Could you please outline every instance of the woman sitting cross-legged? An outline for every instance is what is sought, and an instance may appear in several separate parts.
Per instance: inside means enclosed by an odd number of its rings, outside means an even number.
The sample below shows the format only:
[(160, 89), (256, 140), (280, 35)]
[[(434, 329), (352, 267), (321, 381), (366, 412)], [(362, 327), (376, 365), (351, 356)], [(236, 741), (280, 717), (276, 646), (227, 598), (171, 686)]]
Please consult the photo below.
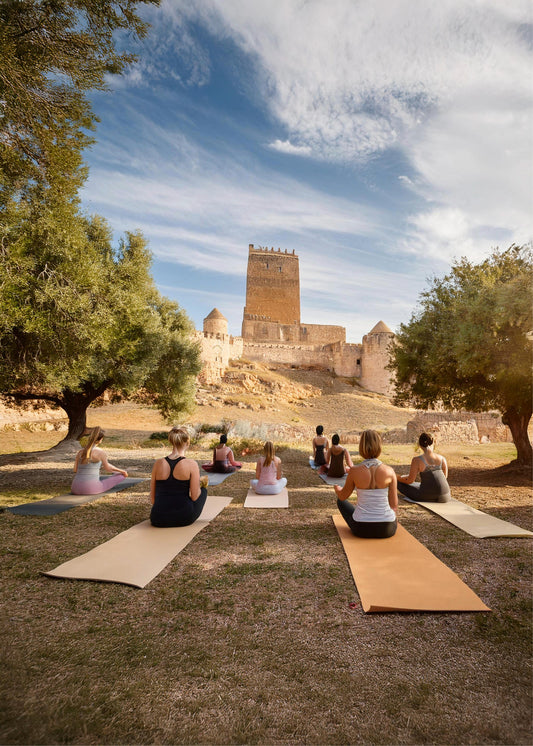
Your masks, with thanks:
[[(381, 438), (375, 430), (366, 430), (361, 435), (359, 446), (359, 453), (366, 460), (350, 469), (344, 487), (334, 486), (337, 497), (337, 505), (352, 533), (360, 538), (389, 538), (395, 534), (397, 527), (397, 519), (396, 514), (398, 502), (396, 474), (392, 468), (382, 463), (378, 458), (381, 452)], [(355, 488), (357, 495), (357, 504), (352, 504), (348, 500)]]
[[(408, 498), (415, 501), (440, 502), (447, 502), (451, 500), (450, 488), (447, 480), (448, 470), (446, 459), (434, 452), (434, 440), (432, 435), (428, 433), (421, 433), (418, 442), (423, 451), (422, 455), (412, 459), (409, 475), (398, 476), (398, 492)], [(418, 474), (421, 482), (414, 482)]]
[(212, 463), (202, 464), (202, 468), (206, 471), (220, 473), (231, 473), (242, 467), (242, 463), (235, 461), (232, 449), (227, 444), (227, 435), (223, 433), (220, 437), (220, 441), (213, 451), (213, 459)]
[[(106, 454), (99, 446), (105, 435), (103, 430), (98, 426), (92, 429), (86, 446), (76, 453), (74, 469), (75, 475), (72, 483), (71, 492), (77, 495), (91, 495), (100, 494), (105, 492), (121, 482), (127, 477), (127, 471), (118, 468), (108, 462)], [(101, 467), (110, 472), (116, 472), (113, 476), (100, 478), (100, 471)]]
[(316, 428), (316, 435), (313, 439), (312, 443), (313, 451), (313, 458), (315, 467), (316, 467), (326, 464), (326, 459), (325, 454), (329, 445), (328, 440), (323, 434), (323, 426), (319, 424)]
[(150, 520), (153, 526), (160, 527), (167, 527), (186, 526), (191, 524), (200, 516), (207, 498), (207, 475), (200, 480), (199, 467), (195, 460), (186, 458), (185, 454), (190, 441), (188, 433), (184, 429), (173, 427), (169, 434), (168, 439), (172, 447), (172, 452), (167, 457), (158, 459), (154, 464), (151, 477), (150, 497), (152, 505)]
[(256, 468), (256, 478), (250, 481), (251, 488), (258, 494), (268, 495), (279, 494), (287, 484), (287, 479), (282, 476), (281, 459), (275, 455), (275, 450), (272, 442), (268, 441), (264, 443), (264, 455), (257, 461)]
[(326, 464), (320, 467), (318, 471), (333, 478), (337, 478), (344, 477), (345, 475), (353, 465), (349, 452), (345, 448), (340, 445), (340, 438), (338, 434), (332, 435), (332, 445), (328, 450), (326, 456)]

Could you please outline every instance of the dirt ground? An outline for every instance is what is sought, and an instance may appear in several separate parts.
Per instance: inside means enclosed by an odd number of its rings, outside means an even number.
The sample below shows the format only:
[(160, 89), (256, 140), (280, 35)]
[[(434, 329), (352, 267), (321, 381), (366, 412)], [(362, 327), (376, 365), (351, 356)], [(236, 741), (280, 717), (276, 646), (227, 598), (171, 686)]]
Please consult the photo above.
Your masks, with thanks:
[[(290, 510), (243, 510), (243, 502), (256, 457), (247, 453), (244, 468), (216, 489), (216, 494), (232, 496), (232, 503), (143, 590), (118, 585), (50, 579), (40, 574), (106, 541), (149, 515), (147, 482), (50, 518), (0, 513), (2, 606), (1, 633), (0, 744), (530, 744), (532, 735), (531, 622), (532, 540), (504, 538), (477, 540), (420, 507), (400, 501), (399, 521), (465, 581), (491, 609), (489, 613), (437, 614), (365, 614), (330, 516), (336, 511), (332, 492), (307, 465), (309, 441), (282, 445), (279, 450), (289, 482)], [(470, 447), (445, 446), (453, 496), (492, 515), (533, 530), (530, 474), (507, 465), (514, 455), (511, 444)], [(253, 420), (251, 425), (276, 424), (280, 417), (306, 432), (320, 421), (327, 431), (396, 426), (410, 413), (396, 410), (383, 399), (343, 389), (275, 412), (205, 405), (190, 418), (189, 423)], [(36, 450), (55, 444), (59, 434), (22, 432), (0, 433), (0, 453), (20, 454), (0, 457), (0, 505), (11, 505), (68, 492), (72, 473), (72, 454), (51, 454), (35, 462), (20, 455), (31, 446)], [(91, 410), (89, 422), (106, 428), (109, 459), (135, 476), (148, 477), (155, 459), (168, 452), (165, 445), (149, 440), (149, 434), (169, 428), (155, 411), (127, 404)], [(404, 474), (414, 452), (411, 446), (386, 446), (383, 459)], [(198, 443), (189, 454), (199, 461), (210, 459), (209, 444)]]

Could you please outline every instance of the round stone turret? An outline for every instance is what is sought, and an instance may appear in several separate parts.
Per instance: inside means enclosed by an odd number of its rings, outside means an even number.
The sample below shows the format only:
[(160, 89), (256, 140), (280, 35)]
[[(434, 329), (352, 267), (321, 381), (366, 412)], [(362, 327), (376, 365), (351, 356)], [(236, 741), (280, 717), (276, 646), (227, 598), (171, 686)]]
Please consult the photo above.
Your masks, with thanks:
[(228, 335), (228, 321), (218, 309), (214, 308), (203, 321), (203, 329), (204, 333), (219, 335)]
[(372, 330), (368, 333), (371, 334), (379, 334), (381, 333), (394, 334), (390, 328), (381, 320), (372, 328)]

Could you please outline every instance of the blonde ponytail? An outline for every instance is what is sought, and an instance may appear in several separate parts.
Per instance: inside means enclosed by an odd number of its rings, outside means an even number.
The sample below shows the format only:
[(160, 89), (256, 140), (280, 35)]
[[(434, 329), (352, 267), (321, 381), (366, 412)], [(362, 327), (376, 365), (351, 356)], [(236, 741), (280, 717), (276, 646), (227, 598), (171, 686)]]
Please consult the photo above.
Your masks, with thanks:
[(275, 451), (273, 443), (271, 441), (267, 441), (264, 445), (264, 450), (265, 456), (263, 464), (265, 466), (269, 466), (274, 459)]
[(92, 431), (89, 437), (89, 439), (86, 445), (82, 450), (81, 455), (81, 463), (85, 464), (89, 462), (92, 452), (94, 448), (103, 438), (105, 434), (103, 430), (97, 425)]

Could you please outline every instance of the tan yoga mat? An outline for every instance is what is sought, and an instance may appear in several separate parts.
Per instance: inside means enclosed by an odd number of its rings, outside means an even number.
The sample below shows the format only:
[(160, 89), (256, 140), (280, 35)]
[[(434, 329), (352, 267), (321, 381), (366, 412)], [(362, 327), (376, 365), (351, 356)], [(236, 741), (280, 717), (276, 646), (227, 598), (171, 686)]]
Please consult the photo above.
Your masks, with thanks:
[(206, 526), (230, 503), (232, 498), (209, 495), (200, 517), (190, 526), (171, 528), (157, 528), (152, 526), (149, 520), (143, 521), (84, 554), (60, 565), (54, 569), (42, 574), (53, 577), (102, 581), (121, 583), (143, 588), (166, 567), (169, 562), (190, 543), (194, 536)]
[(281, 492), (275, 495), (260, 495), (254, 492), (252, 488), (249, 489), (244, 503), (245, 508), (289, 508), (289, 498), (286, 486)]
[(343, 545), (356, 586), (365, 612), (460, 611), (491, 611), (481, 600), (462, 580), (404, 528), (399, 524), (395, 536), (385, 539), (362, 539), (353, 535), (341, 515), (333, 515), (333, 520)]
[(527, 530), (508, 522), (485, 513), (453, 498), (445, 503), (415, 501), (400, 495), (405, 500), (413, 504), (420, 505), (443, 518), (472, 536), (479, 538), (504, 537), (533, 537), (533, 532)]

